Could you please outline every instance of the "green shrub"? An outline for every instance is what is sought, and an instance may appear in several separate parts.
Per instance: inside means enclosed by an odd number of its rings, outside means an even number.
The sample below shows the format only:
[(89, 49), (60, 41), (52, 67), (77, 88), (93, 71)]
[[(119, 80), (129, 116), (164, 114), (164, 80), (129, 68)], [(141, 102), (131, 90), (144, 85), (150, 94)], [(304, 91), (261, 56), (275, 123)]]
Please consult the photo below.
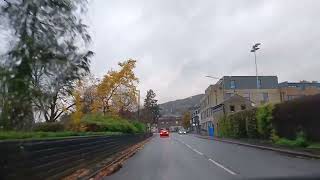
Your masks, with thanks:
[(295, 140), (285, 139), (287, 138), (280, 138), (277, 142), (276, 140), (275, 144), (280, 145), (295, 147), (307, 147), (309, 144), (306, 139), (305, 136), (305, 134), (301, 131), (299, 132), (298, 132)]
[(263, 106), (258, 108), (257, 111), (256, 115), (257, 123), (257, 129), (259, 134), (262, 138), (267, 139), (270, 137), (272, 128), (272, 121), (271, 123), (272, 117), (273, 105), (269, 104), (270, 105)]
[(305, 133), (302, 131), (301, 131), (297, 133), (297, 136), (295, 140), (297, 145), (297, 146), (302, 147), (307, 147), (309, 145), (306, 138)]
[(107, 116), (105, 116), (101, 114), (91, 114), (84, 116), (81, 120), (80, 125), (82, 130), (85, 131), (92, 131), (96, 132), (103, 131), (119, 132), (128, 133), (139, 133), (139, 132), (138, 128), (128, 121), (119, 117)]
[(275, 129), (272, 129), (271, 131), (270, 140), (274, 143), (278, 142), (280, 138), (277, 134)]
[(223, 116), (219, 121), (219, 125), (218, 136), (221, 137), (230, 137), (231, 135), (231, 129), (230, 120), (225, 116)]
[(145, 124), (141, 123), (142, 122), (132, 121), (132, 124), (137, 128), (138, 132), (138, 133), (142, 133), (146, 132), (146, 128)]
[(33, 129), (33, 131), (51, 132), (55, 132), (64, 131), (64, 125), (61, 123), (57, 122), (47, 123), (49, 122), (45, 122), (41, 123), (36, 123)]
[(280, 138), (279, 140), (278, 138), (278, 142), (277, 140), (275, 144), (279, 145), (288, 146), (293, 146), (291, 147), (295, 146), (295, 141), (294, 140), (290, 140), (285, 138)]
[(259, 138), (258, 128), (256, 116), (257, 109), (255, 108), (248, 110), (245, 111), (246, 117), (245, 116), (246, 124), (247, 137), (250, 138), (256, 139)]
[(256, 111), (255, 109), (251, 109), (249, 110), (241, 111), (222, 118), (219, 121), (219, 125), (218, 136), (222, 137), (241, 138), (245, 138), (249, 137), (252, 138), (256, 138), (258, 137), (257, 126), (257, 122), (255, 116)]

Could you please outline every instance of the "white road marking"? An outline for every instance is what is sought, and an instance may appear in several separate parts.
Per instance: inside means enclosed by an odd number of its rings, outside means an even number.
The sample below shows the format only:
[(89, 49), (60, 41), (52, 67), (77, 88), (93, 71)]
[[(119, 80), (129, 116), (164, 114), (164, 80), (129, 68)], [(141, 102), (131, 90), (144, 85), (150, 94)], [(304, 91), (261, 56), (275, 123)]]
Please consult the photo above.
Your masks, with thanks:
[(192, 149), (192, 150), (202, 156), (203, 154), (203, 153), (195, 149)]
[(233, 175), (236, 175), (236, 173), (225, 167), (219, 163), (209, 158), (208, 160), (213, 163), (219, 167), (223, 169), (229, 173)]
[[(237, 175), (236, 173), (229, 169), (225, 167), (221, 164), (217, 162), (210, 158), (208, 160), (217, 166), (223, 169), (229, 173), (233, 175)], [(204, 155), (203, 153), (193, 148), (192, 147), (181, 140), (175, 138), (175, 139), (185, 145), (192, 150), (200, 155)]]

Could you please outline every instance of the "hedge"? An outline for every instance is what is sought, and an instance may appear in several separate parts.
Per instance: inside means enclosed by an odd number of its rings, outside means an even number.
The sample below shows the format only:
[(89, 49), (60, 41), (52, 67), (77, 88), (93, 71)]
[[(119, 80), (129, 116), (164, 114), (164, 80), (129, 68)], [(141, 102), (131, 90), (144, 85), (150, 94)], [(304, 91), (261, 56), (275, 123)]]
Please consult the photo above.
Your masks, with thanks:
[(256, 112), (256, 109), (249, 109), (251, 110), (247, 110), (232, 114), (228, 116), (226, 116), (221, 119), (220, 118), (219, 125), (218, 136), (222, 137), (243, 138), (249, 137), (252, 138), (257, 138), (258, 136), (257, 128), (257, 124), (255, 116)]
[(279, 104), (275, 105), (272, 115), (273, 115), (272, 123), (277, 132), (280, 137), (284, 137), (290, 139), (295, 139), (297, 132), (301, 131), (305, 133), (307, 139), (314, 141), (320, 141), (320, 94), (316, 95), (308, 96)]
[(59, 122), (42, 122), (40, 123), (36, 123), (33, 128), (33, 132), (34, 131), (40, 132), (38, 131), (45, 132), (55, 132), (64, 131), (65, 129), (63, 124)]
[[(297, 133), (304, 133), (306, 138), (311, 141), (320, 141), (320, 93), (319, 95), (309, 96), (274, 105), (269, 105), (238, 112), (222, 118), (219, 122), (218, 136), (222, 137), (243, 138), (251, 138), (270, 139), (273, 141), (280, 138), (283, 143), (289, 142), (291, 140), (297, 140)], [(289, 141), (286, 141), (282, 138), (285, 138)]]
[(125, 119), (119, 117), (109, 116), (105, 116), (101, 114), (88, 114), (81, 119), (80, 124), (80, 129), (83, 131), (90, 131), (94, 132), (107, 131), (112, 132), (133, 133), (141, 133), (145, 132), (145, 128), (144, 124), (137, 122), (131, 122)]

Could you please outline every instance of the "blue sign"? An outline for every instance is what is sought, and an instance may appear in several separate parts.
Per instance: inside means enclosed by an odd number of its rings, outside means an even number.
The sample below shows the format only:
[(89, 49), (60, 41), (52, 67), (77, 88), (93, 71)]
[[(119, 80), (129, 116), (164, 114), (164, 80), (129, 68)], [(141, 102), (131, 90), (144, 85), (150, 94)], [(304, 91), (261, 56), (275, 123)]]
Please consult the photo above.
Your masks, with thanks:
[(208, 127), (209, 136), (213, 137), (214, 135), (214, 127)]

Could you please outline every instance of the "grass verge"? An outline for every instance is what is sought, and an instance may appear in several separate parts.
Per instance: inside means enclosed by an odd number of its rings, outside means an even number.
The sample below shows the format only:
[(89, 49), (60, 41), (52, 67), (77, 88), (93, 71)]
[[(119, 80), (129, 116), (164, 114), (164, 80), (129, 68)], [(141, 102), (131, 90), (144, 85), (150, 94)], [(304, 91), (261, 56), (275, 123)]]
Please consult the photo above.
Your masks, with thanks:
[(104, 135), (120, 135), (123, 133), (119, 132), (74, 132), (70, 131), (56, 132), (27, 132), (9, 131), (0, 131), (0, 140), (6, 140), (25, 139), (48, 139), (63, 138), (77, 136), (85, 136)]
[(312, 143), (306, 148), (319, 149), (320, 151), (320, 143)]

